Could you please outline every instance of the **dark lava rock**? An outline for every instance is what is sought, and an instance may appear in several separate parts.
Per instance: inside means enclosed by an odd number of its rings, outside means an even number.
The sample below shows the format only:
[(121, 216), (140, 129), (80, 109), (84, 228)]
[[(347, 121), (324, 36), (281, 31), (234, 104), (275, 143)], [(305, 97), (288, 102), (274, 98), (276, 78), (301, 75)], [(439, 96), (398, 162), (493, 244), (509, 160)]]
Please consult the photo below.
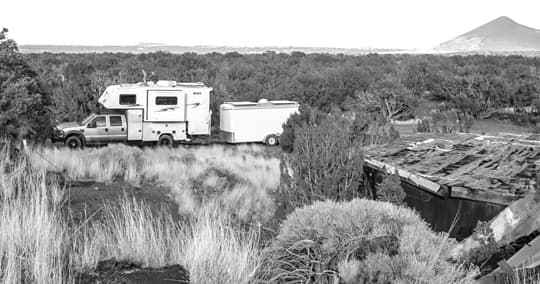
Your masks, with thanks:
[(182, 265), (174, 265), (158, 268), (142, 268), (140, 264), (124, 261), (117, 261), (111, 258), (110, 260), (100, 261), (94, 271), (87, 273), (81, 274), (77, 277), (76, 282), (81, 284), (98, 283), (118, 283), (122, 284), (133, 283), (161, 283), (165, 284), (178, 283), (189, 283), (189, 273)]

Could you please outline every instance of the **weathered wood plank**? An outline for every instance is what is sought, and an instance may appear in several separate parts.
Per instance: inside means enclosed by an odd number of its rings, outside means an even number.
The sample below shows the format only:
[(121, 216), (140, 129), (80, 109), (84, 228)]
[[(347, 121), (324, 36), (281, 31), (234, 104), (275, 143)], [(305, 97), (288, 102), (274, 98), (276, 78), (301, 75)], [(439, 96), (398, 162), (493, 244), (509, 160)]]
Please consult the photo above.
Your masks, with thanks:
[(456, 186), (452, 186), (450, 189), (450, 198), (457, 198), (471, 200), (486, 202), (496, 204), (504, 205), (508, 205), (517, 200), (519, 196), (497, 192), (492, 192), (480, 190), (473, 190), (469, 188), (462, 187)]
[(370, 158), (365, 158), (365, 162), (368, 167), (391, 174), (395, 174), (396, 170), (401, 179), (406, 181), (419, 188), (440, 196), (445, 196), (441, 191), (442, 186), (438, 184), (427, 179), (396, 167)]

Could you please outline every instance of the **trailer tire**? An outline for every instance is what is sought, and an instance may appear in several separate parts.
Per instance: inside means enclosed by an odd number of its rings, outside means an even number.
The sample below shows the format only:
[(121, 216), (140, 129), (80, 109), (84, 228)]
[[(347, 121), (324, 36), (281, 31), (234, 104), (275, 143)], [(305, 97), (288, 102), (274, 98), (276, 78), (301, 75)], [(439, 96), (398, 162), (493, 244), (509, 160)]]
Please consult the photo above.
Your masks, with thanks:
[(272, 135), (268, 135), (265, 140), (265, 144), (269, 146), (276, 146), (278, 143), (278, 137), (276, 135), (270, 134)]
[(157, 144), (159, 145), (157, 146), (169, 147), (169, 148), (173, 146), (174, 141), (171, 135), (167, 134), (164, 134), (160, 136)]
[(83, 147), (83, 143), (81, 139), (78, 136), (74, 135), (69, 137), (65, 140), (65, 145), (72, 149), (79, 149)]

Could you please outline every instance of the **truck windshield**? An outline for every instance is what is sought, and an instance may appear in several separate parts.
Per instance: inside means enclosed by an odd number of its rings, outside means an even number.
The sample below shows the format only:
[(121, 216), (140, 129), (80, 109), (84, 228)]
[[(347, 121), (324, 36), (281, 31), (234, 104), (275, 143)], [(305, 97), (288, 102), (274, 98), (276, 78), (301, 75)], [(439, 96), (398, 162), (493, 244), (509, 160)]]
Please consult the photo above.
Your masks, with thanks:
[(86, 125), (93, 117), (94, 119), (94, 116), (96, 115), (92, 114), (90, 115), (80, 122), (78, 123), (81, 125)]

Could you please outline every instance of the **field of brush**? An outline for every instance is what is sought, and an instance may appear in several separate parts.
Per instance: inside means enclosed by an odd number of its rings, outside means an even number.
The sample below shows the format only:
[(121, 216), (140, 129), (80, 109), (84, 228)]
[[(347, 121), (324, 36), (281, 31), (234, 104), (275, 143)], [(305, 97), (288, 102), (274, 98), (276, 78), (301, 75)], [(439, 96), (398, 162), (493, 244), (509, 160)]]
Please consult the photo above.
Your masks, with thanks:
[[(287, 216), (280, 212), (280, 150), (254, 145), (163, 148), (141, 148), (122, 145), (113, 145), (108, 147), (71, 150), (64, 148), (35, 147), (20, 152), (7, 145), (0, 149), (0, 281), (4, 283), (80, 283), (83, 275), (93, 273), (100, 262), (107, 260), (129, 261), (149, 268), (180, 264), (188, 270), (191, 283), (391, 283), (471, 283), (477, 269), (447, 260), (448, 252), (454, 241), (443, 234), (437, 234), (412, 210), (383, 202), (357, 199), (350, 202), (320, 202), (298, 209)], [(99, 209), (82, 213), (82, 217), (76, 218), (71, 204), (77, 193), (73, 184), (83, 181), (97, 186), (83, 187), (89, 204)], [(124, 193), (114, 198), (98, 198), (106, 192), (118, 188)], [(149, 206), (167, 198), (175, 205)]]

